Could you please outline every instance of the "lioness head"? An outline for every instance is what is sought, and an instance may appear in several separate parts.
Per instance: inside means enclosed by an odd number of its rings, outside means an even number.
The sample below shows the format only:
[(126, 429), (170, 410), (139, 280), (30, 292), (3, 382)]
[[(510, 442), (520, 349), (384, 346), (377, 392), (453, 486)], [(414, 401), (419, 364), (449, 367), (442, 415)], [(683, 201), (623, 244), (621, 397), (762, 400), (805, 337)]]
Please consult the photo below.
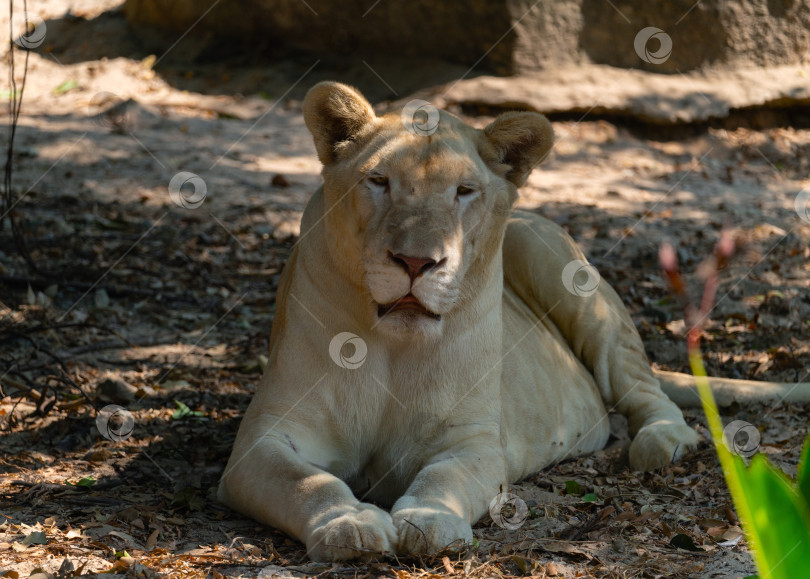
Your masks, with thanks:
[(543, 115), (532, 113), (504, 113), (483, 130), (475, 129), (456, 117), (424, 103), (421, 111), (412, 108), (378, 117), (364, 97), (352, 87), (324, 81), (310, 90), (303, 104), (304, 116), (324, 168), (324, 217), (330, 257), (336, 269), (348, 276), (367, 308), (369, 325), (391, 334), (440, 336), (444, 320), (475, 300), (482, 288), (500, 274), (502, 240), (508, 213), (529, 173), (549, 153), (553, 140), (552, 126)]

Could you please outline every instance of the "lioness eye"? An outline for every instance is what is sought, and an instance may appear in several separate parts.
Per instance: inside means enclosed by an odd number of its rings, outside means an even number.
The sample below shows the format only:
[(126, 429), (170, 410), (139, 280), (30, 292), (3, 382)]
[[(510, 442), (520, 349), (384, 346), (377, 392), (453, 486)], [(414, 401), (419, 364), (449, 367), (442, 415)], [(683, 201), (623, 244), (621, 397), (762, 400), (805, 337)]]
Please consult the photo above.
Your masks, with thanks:
[(387, 187), (389, 182), (387, 177), (378, 175), (368, 176), (368, 181), (373, 184), (380, 187)]
[(469, 195), (475, 192), (476, 191), (472, 188), (465, 186), (462, 185), (457, 188), (457, 194), (458, 196), (462, 196)]

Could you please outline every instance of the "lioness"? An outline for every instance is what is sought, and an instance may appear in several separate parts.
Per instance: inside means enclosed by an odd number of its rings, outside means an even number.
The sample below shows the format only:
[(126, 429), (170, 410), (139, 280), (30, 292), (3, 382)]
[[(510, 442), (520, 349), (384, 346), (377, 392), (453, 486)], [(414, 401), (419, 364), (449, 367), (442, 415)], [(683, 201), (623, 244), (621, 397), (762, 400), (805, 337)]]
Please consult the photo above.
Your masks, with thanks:
[[(242, 422), (219, 488), (219, 499), (239, 511), (301, 539), (314, 560), (340, 560), (390, 552), (433, 552), (459, 540), (472, 541), (472, 527), (502, 488), (563, 458), (603, 448), (609, 436), (608, 409), (626, 415), (633, 438), (629, 453), (630, 467), (645, 471), (677, 459), (698, 441), (651, 371), (639, 336), (617, 293), (597, 277), (572, 239), (556, 224), (533, 214), (510, 210), (531, 170), (549, 153), (553, 142), (552, 126), (542, 114), (506, 113), (480, 131), (448, 113), (429, 109), (427, 122), (398, 113), (378, 117), (358, 90), (328, 81), (312, 87), (303, 104), (304, 116), (322, 163), (324, 183), (305, 209), (300, 238), (288, 262), (279, 287), (267, 370)], [(574, 277), (577, 269), (591, 276), (587, 282)]]

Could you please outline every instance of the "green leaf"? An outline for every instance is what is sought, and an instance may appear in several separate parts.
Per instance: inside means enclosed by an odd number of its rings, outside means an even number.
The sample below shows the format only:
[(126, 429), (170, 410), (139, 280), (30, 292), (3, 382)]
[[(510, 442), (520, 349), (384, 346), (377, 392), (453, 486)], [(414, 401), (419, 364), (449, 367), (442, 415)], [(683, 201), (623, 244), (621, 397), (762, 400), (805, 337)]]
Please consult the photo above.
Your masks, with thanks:
[(695, 552), (698, 551), (703, 551), (705, 550), (697, 546), (694, 542), (692, 538), (687, 535), (683, 534), (677, 534), (672, 537), (670, 541), (670, 545), (682, 549)]
[(583, 496), (582, 497), (582, 501), (587, 502), (594, 502), (598, 500), (598, 498), (596, 494), (592, 493), (588, 493)]
[(805, 440), (804, 445), (797, 472), (797, 486), (799, 491), (802, 495), (807, 503), (810, 503), (810, 435)]
[(70, 80), (65, 81), (55, 88), (52, 92), (55, 95), (60, 95), (70, 91), (78, 87), (78, 82), (72, 79), (68, 79)]
[(65, 484), (70, 486), (83, 487), (88, 488), (93, 486), (97, 481), (93, 476), (90, 476), (81, 478), (77, 483), (73, 483), (68, 480), (65, 481)]
[(174, 400), (174, 401), (178, 408), (174, 411), (172, 415), (172, 419), (177, 420), (182, 419), (186, 417), (204, 417), (204, 412), (200, 411), (192, 411), (187, 405), (182, 402), (178, 400)]
[(727, 478), (754, 552), (760, 574), (775, 579), (790, 579), (802, 575), (810, 565), (810, 505), (782, 472), (769, 463), (763, 455), (758, 454), (753, 457), (748, 468), (740, 457), (734, 455), (734, 470)]
[(577, 481), (571, 480), (567, 480), (569, 481), (565, 481), (565, 490), (566, 494), (579, 496), (583, 493), (581, 487)]

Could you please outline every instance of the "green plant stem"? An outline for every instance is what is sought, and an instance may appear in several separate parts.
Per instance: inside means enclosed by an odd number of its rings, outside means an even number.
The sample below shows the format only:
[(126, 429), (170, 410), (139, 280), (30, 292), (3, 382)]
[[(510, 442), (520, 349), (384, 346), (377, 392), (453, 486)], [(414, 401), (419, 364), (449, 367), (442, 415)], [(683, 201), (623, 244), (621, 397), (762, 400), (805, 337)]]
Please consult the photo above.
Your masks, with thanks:
[(724, 475), (727, 484), (747, 538), (752, 548), (757, 566), (760, 570), (769, 569), (768, 561), (763, 549), (757, 548), (761, 544), (757, 527), (753, 522), (753, 514), (748, 507), (748, 503), (735, 461), (740, 459), (733, 456), (723, 443), (723, 428), (719, 412), (704, 365), (699, 343), (699, 330), (694, 329), (689, 332), (688, 341), (688, 349), (690, 365), (695, 379), (704, 412), (713, 441)]

